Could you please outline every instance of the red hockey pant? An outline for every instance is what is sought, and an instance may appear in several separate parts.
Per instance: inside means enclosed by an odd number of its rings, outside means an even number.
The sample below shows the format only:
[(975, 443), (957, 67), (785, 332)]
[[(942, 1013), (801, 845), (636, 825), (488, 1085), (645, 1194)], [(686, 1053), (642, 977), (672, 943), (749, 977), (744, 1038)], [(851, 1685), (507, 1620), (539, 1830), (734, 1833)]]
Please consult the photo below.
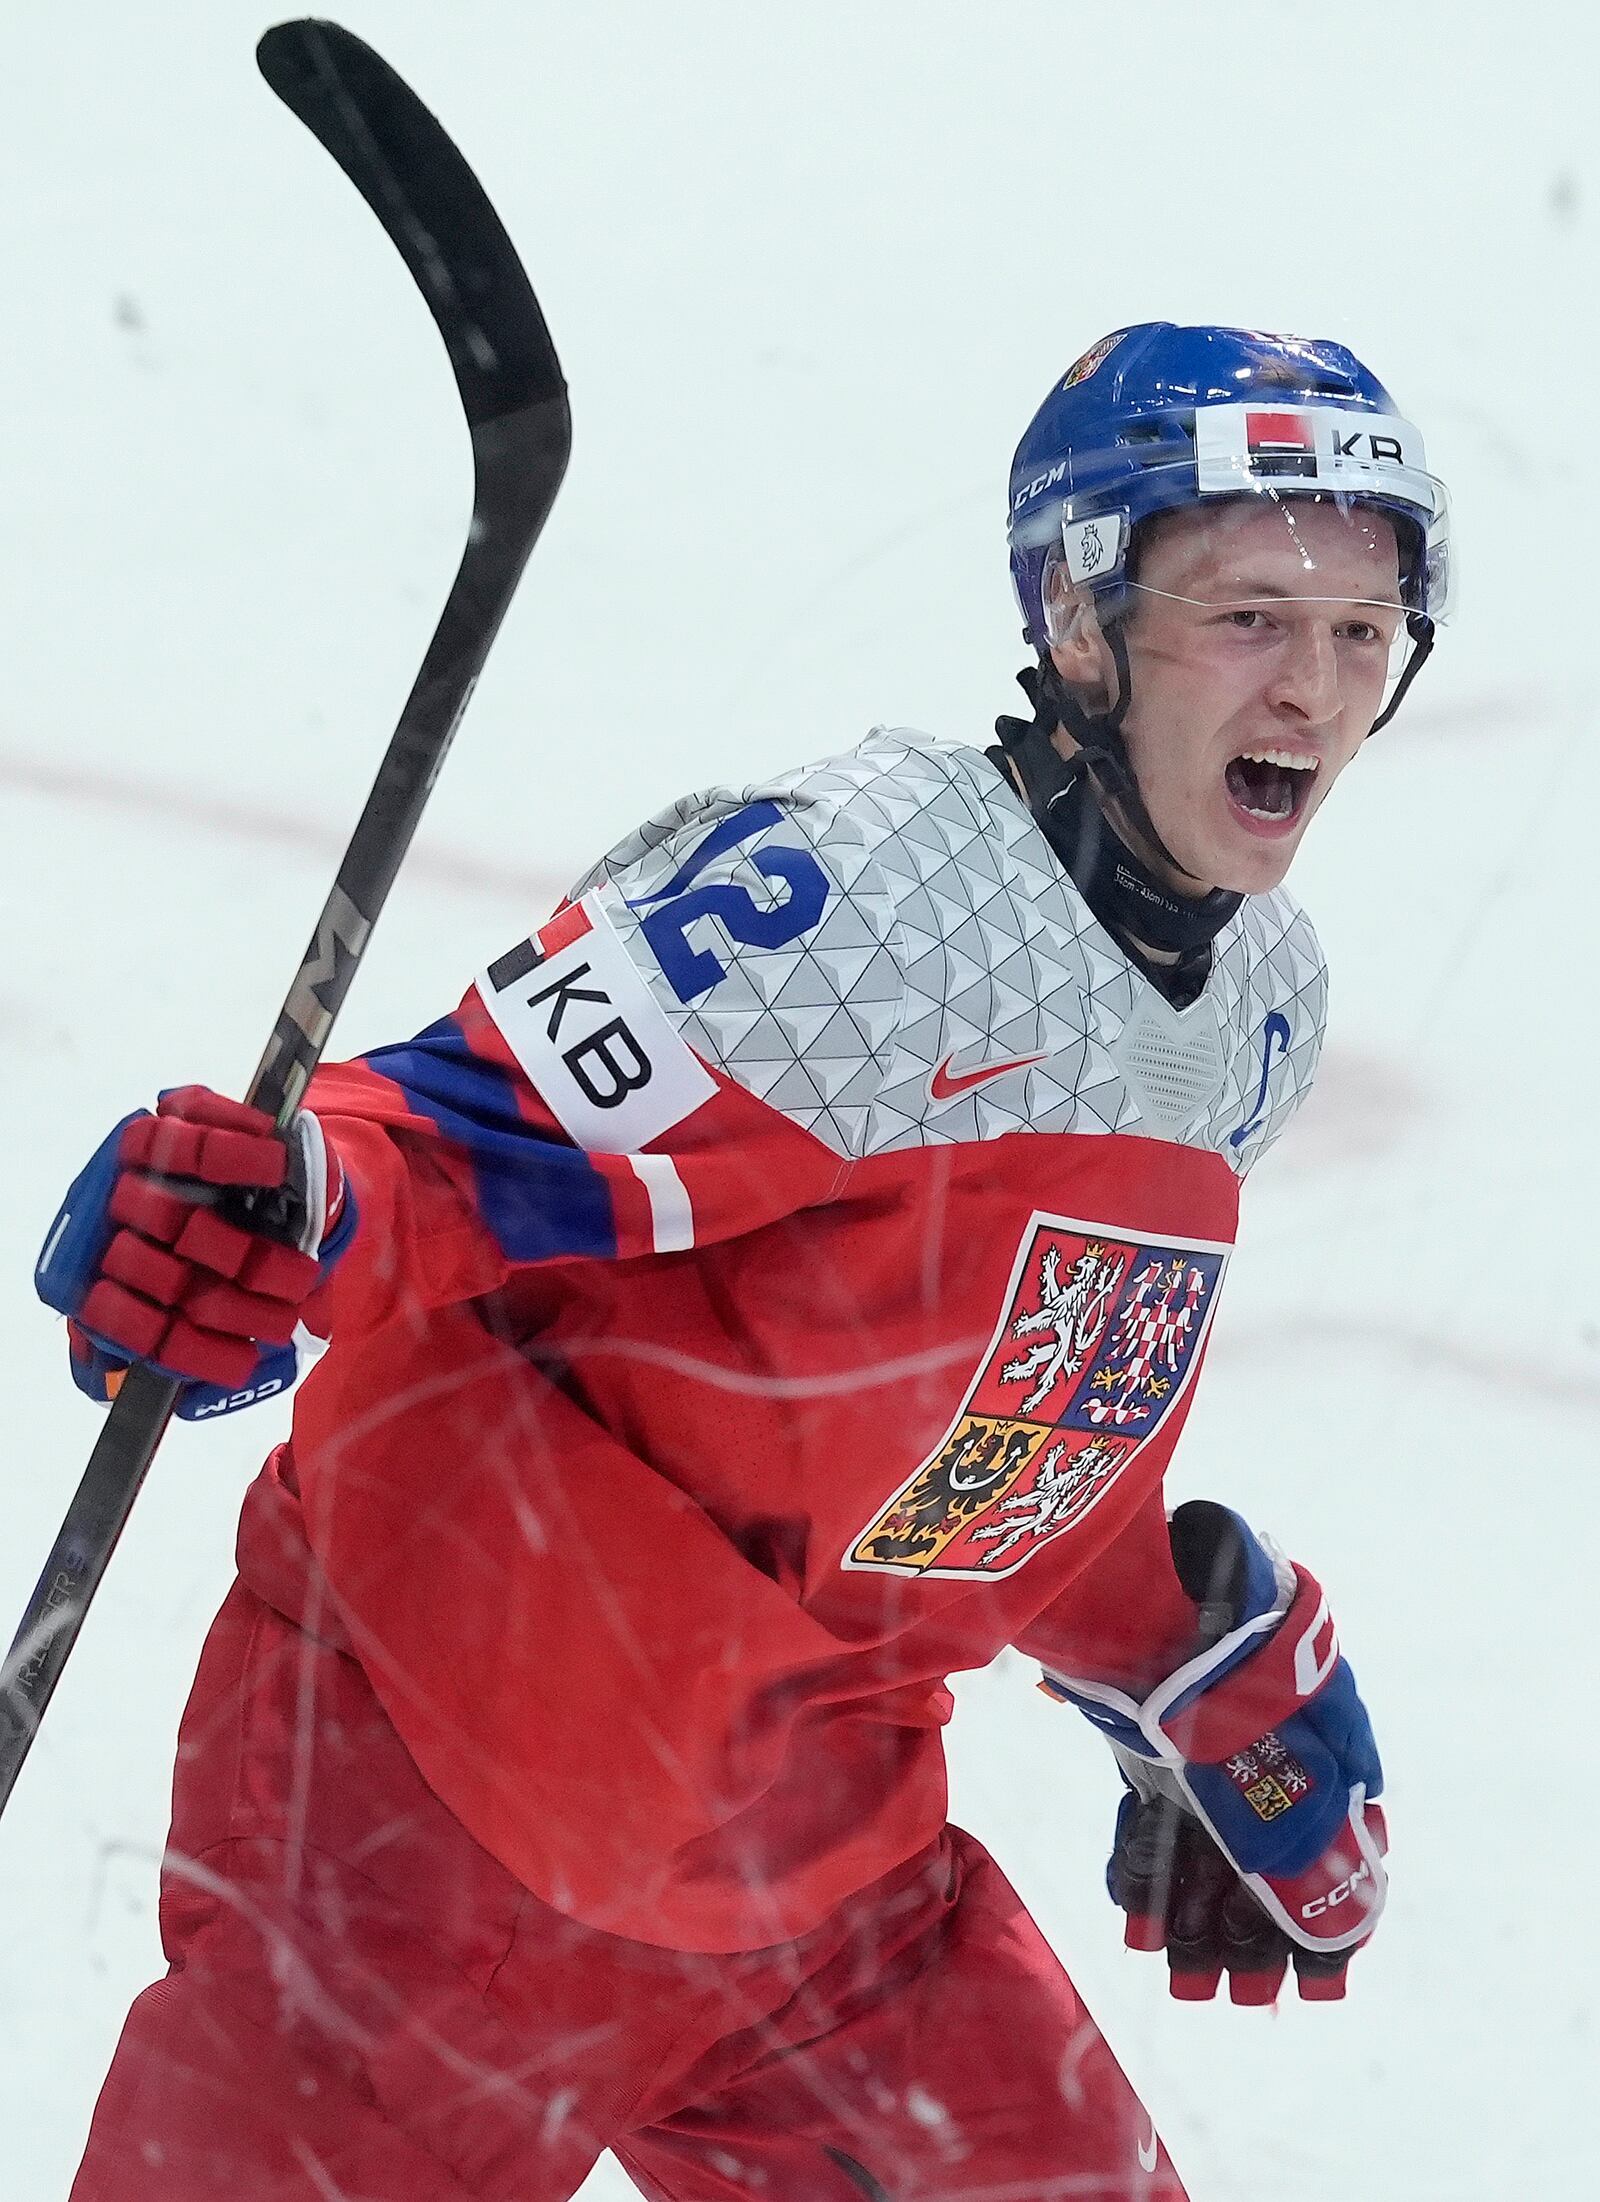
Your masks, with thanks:
[(1137, 2100), (1035, 1925), (981, 1846), (956, 1829), (797, 1942), (753, 1953), (697, 1956), (620, 1940), (577, 1923), (536, 1900), (475, 1843), (424, 1785), (355, 1661), (303, 1634), (239, 1585), (214, 1625), (185, 1719), (162, 1910), (170, 1974), (136, 2000), (99, 2102), (73, 2202), (564, 2202), (608, 2146), (653, 2202), (949, 2202), (981, 2195), (1017, 2202), (1183, 2202), (1183, 2191)]

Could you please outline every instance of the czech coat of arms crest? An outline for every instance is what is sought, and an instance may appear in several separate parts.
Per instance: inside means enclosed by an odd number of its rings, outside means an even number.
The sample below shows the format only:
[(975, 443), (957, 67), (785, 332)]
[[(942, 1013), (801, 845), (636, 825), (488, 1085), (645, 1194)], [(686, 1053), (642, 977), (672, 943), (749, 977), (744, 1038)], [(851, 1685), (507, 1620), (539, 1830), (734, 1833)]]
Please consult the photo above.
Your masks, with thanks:
[(1120, 1235), (1074, 1220), (1035, 1214), (1024, 1235), (1008, 1283), (1006, 1303), (982, 1362), (946, 1434), (848, 1551), (843, 1566), (983, 1579), (1008, 1575), (1087, 1515), (1168, 1417), (1186, 1389), (1210, 1320), (1228, 1249), (1208, 1241), (1192, 1245)]

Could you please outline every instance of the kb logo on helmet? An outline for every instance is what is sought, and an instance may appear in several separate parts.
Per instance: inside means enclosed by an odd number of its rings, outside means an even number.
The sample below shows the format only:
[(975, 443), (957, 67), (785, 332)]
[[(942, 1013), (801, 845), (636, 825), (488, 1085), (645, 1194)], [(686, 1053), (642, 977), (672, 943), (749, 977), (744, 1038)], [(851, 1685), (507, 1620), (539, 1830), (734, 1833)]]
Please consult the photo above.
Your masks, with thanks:
[(1365, 455), (1373, 462), (1389, 462), (1399, 465), (1405, 463), (1402, 444), (1397, 437), (1356, 430), (1342, 438), (1336, 428), (1332, 434), (1332, 451), (1337, 458), (1362, 457), (1360, 447), (1364, 441), (1368, 448)]
[(1394, 414), (1373, 415), (1342, 407), (1284, 405), (1268, 409), (1243, 405), (1214, 405), (1198, 409), (1195, 418), (1196, 484), (1200, 495), (1231, 494), (1266, 479), (1304, 494), (1326, 489), (1394, 496), (1397, 475), (1410, 476), (1420, 490), (1421, 443), (1415, 428)]

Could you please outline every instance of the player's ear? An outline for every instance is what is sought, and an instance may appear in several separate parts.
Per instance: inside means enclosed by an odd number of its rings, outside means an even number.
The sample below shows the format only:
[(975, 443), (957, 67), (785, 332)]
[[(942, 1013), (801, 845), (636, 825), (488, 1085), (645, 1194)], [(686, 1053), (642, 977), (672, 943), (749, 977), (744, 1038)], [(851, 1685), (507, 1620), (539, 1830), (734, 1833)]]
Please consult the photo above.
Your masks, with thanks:
[(1063, 566), (1056, 566), (1045, 576), (1044, 601), (1051, 658), (1064, 683), (1081, 692), (1085, 707), (1094, 713), (1109, 709), (1116, 687), (1115, 664), (1088, 595), (1072, 584)]

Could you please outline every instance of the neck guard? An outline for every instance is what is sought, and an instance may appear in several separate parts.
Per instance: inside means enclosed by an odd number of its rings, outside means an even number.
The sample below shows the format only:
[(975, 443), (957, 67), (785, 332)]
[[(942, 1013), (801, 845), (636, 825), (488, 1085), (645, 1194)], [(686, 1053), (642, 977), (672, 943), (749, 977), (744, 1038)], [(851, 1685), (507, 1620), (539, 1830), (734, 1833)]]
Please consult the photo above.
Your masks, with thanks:
[[(1244, 897), (1218, 888), (1196, 899), (1178, 895), (1156, 876), (1113, 827), (1102, 805), (1093, 770), (1083, 756), (1069, 761), (1061, 756), (1051, 736), (1065, 722), (1059, 704), (1061, 684), (1052, 667), (1027, 667), (1017, 678), (1035, 711), (1031, 722), (1003, 716), (995, 724), (1001, 747), (990, 756), (1014, 767), (1037, 823), (1097, 919), (1124, 945), (1179, 956), (1180, 965), (1152, 968), (1142, 956), (1138, 960), (1150, 976), (1192, 977), (1193, 964), (1237, 911)], [(1135, 790), (1136, 818), (1143, 819), (1144, 807)], [(1126, 801), (1121, 785), (1110, 791)], [(1085, 716), (1074, 702), (1073, 719)]]

